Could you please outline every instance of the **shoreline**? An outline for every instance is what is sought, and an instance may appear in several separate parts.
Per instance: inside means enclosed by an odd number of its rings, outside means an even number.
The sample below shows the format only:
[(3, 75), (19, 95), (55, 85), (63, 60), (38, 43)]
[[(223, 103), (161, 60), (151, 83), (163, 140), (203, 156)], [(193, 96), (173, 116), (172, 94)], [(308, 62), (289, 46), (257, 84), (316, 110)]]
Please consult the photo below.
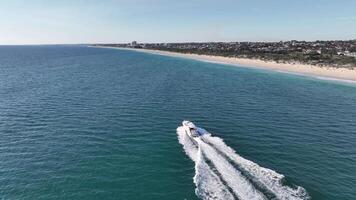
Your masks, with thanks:
[(240, 58), (234, 58), (219, 56), (204, 55), (194, 54), (188, 54), (166, 51), (159, 50), (141, 49), (128, 48), (112, 47), (105, 47), (97, 46), (103, 48), (108, 48), (117, 49), (128, 50), (146, 53), (156, 54), (158, 55), (175, 57), (192, 59), (207, 62), (222, 64), (232, 65), (238, 67), (242, 67), (262, 69), (285, 73), (307, 76), (325, 80), (330, 80), (348, 82), (356, 83), (356, 70), (354, 70), (343, 68), (324, 67), (312, 65), (303, 64), (295, 63), (279, 63), (272, 61), (265, 61), (256, 59)]

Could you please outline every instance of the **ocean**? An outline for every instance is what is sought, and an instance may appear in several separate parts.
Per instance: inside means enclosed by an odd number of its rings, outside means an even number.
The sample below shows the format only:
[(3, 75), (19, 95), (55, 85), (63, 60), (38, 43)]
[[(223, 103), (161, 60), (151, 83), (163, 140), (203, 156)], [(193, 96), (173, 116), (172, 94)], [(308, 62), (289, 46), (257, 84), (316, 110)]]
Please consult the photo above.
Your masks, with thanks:
[[(124, 50), (97, 48), (75, 45), (57, 46), (0, 46), (0, 200), (25, 199), (121, 199), (125, 200), (146, 199), (183, 200), (216, 198), (221, 199), (237, 198), (242, 199), (285, 199), (348, 200), (356, 198), (356, 85), (264, 70), (224, 65)], [(186, 118), (213, 134), (207, 137), (210, 143), (201, 142), (199, 146), (192, 147), (178, 128)]]

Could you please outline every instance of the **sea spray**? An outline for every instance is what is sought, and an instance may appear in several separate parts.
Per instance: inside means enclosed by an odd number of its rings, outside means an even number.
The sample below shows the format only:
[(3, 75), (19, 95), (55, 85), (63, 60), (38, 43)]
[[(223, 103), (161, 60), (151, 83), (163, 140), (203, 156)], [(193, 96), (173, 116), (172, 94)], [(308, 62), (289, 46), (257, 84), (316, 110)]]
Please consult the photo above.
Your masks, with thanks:
[(285, 200), (299, 200), (310, 199), (305, 189), (299, 186), (297, 186), (294, 188), (284, 185), (283, 184), (284, 175), (278, 173), (273, 170), (262, 167), (255, 163), (242, 157), (236, 153), (233, 149), (225, 144), (221, 138), (215, 137), (208, 135), (202, 137), (202, 139), (224, 154), (230, 159), (234, 162), (256, 180), (264, 187), (273, 193), (278, 199)]
[(196, 194), (203, 199), (222, 199), (227, 200), (234, 199), (234, 197), (224, 185), (216, 174), (214, 173), (205, 160), (202, 153), (201, 148), (199, 148), (195, 168), (196, 173), (194, 177), (194, 182), (196, 185)]
[(221, 177), (233, 191), (238, 198), (242, 200), (262, 200), (266, 199), (264, 195), (260, 192), (254, 188), (254, 186), (249, 183), (247, 179), (243, 177), (241, 173), (237, 170), (225, 159), (215, 151), (212, 147), (200, 140), (200, 138), (196, 138), (202, 150), (206, 155), (208, 159), (212, 162), (216, 169), (221, 175)]
[[(240, 156), (231, 148), (226, 145), (221, 138), (205, 135), (200, 138), (192, 139), (187, 135), (182, 127), (178, 127), (177, 132), (179, 141), (183, 146), (186, 153), (195, 163), (195, 171), (194, 182), (196, 186), (196, 194), (203, 199), (231, 199), (238, 198), (243, 200), (246, 199), (251, 200), (268, 199), (269, 195), (265, 195), (263, 190), (259, 191), (258, 188), (253, 185), (247, 177), (238, 170), (241, 169), (248, 173), (262, 188), (267, 188), (268, 192), (272, 193), (274, 197), (273, 199), (290, 200), (304, 200), (310, 198), (304, 188), (298, 186), (294, 188), (281, 184), (284, 176), (278, 173), (273, 170), (261, 167), (257, 164)], [(232, 162), (240, 167), (238, 168), (231, 164)]]
[(194, 144), (190, 138), (185, 134), (184, 130), (178, 128), (177, 130), (179, 142), (182, 144), (184, 149), (186, 153), (195, 163), (195, 171), (194, 182), (196, 186), (196, 193), (200, 198), (210, 200), (210, 199), (219, 200), (233, 200), (234, 197), (229, 191), (217, 175), (213, 171), (207, 163), (200, 148)]

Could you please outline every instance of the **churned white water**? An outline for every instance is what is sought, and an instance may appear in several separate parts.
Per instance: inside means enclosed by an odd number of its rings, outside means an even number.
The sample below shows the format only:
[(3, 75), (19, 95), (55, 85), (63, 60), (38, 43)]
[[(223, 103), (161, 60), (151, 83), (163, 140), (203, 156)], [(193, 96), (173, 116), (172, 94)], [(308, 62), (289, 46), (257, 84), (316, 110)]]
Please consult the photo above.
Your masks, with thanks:
[[(196, 186), (196, 194), (203, 199), (233, 199), (237, 198), (243, 200), (277, 199), (284, 200), (297, 200), (310, 199), (305, 189), (299, 186), (291, 187), (283, 184), (284, 175), (278, 173), (273, 170), (262, 167), (255, 163), (240, 156), (230, 147), (225, 144), (221, 138), (208, 135), (204, 135), (198, 138), (192, 139), (187, 135), (182, 127), (177, 127), (178, 140), (183, 146), (185, 152), (195, 163), (195, 171), (194, 182)], [(246, 173), (240, 173), (242, 169)], [(264, 188), (262, 191), (260, 188)]]

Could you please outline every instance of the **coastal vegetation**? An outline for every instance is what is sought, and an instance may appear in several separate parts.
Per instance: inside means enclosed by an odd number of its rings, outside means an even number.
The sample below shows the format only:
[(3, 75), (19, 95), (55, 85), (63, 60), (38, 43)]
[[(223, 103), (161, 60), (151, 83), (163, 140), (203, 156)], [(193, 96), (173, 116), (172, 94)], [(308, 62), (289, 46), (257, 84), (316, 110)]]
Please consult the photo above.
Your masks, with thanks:
[(356, 40), (340, 41), (294, 41), (268, 42), (219, 42), (197, 43), (143, 43), (141, 44), (134, 42), (127, 44), (99, 44), (102, 46), (133, 48), (142, 48), (147, 49), (168, 51), (189, 54), (207, 55), (229, 57), (243, 58), (258, 59), (268, 61), (274, 61), (280, 63), (298, 63), (330, 67), (356, 69)]

